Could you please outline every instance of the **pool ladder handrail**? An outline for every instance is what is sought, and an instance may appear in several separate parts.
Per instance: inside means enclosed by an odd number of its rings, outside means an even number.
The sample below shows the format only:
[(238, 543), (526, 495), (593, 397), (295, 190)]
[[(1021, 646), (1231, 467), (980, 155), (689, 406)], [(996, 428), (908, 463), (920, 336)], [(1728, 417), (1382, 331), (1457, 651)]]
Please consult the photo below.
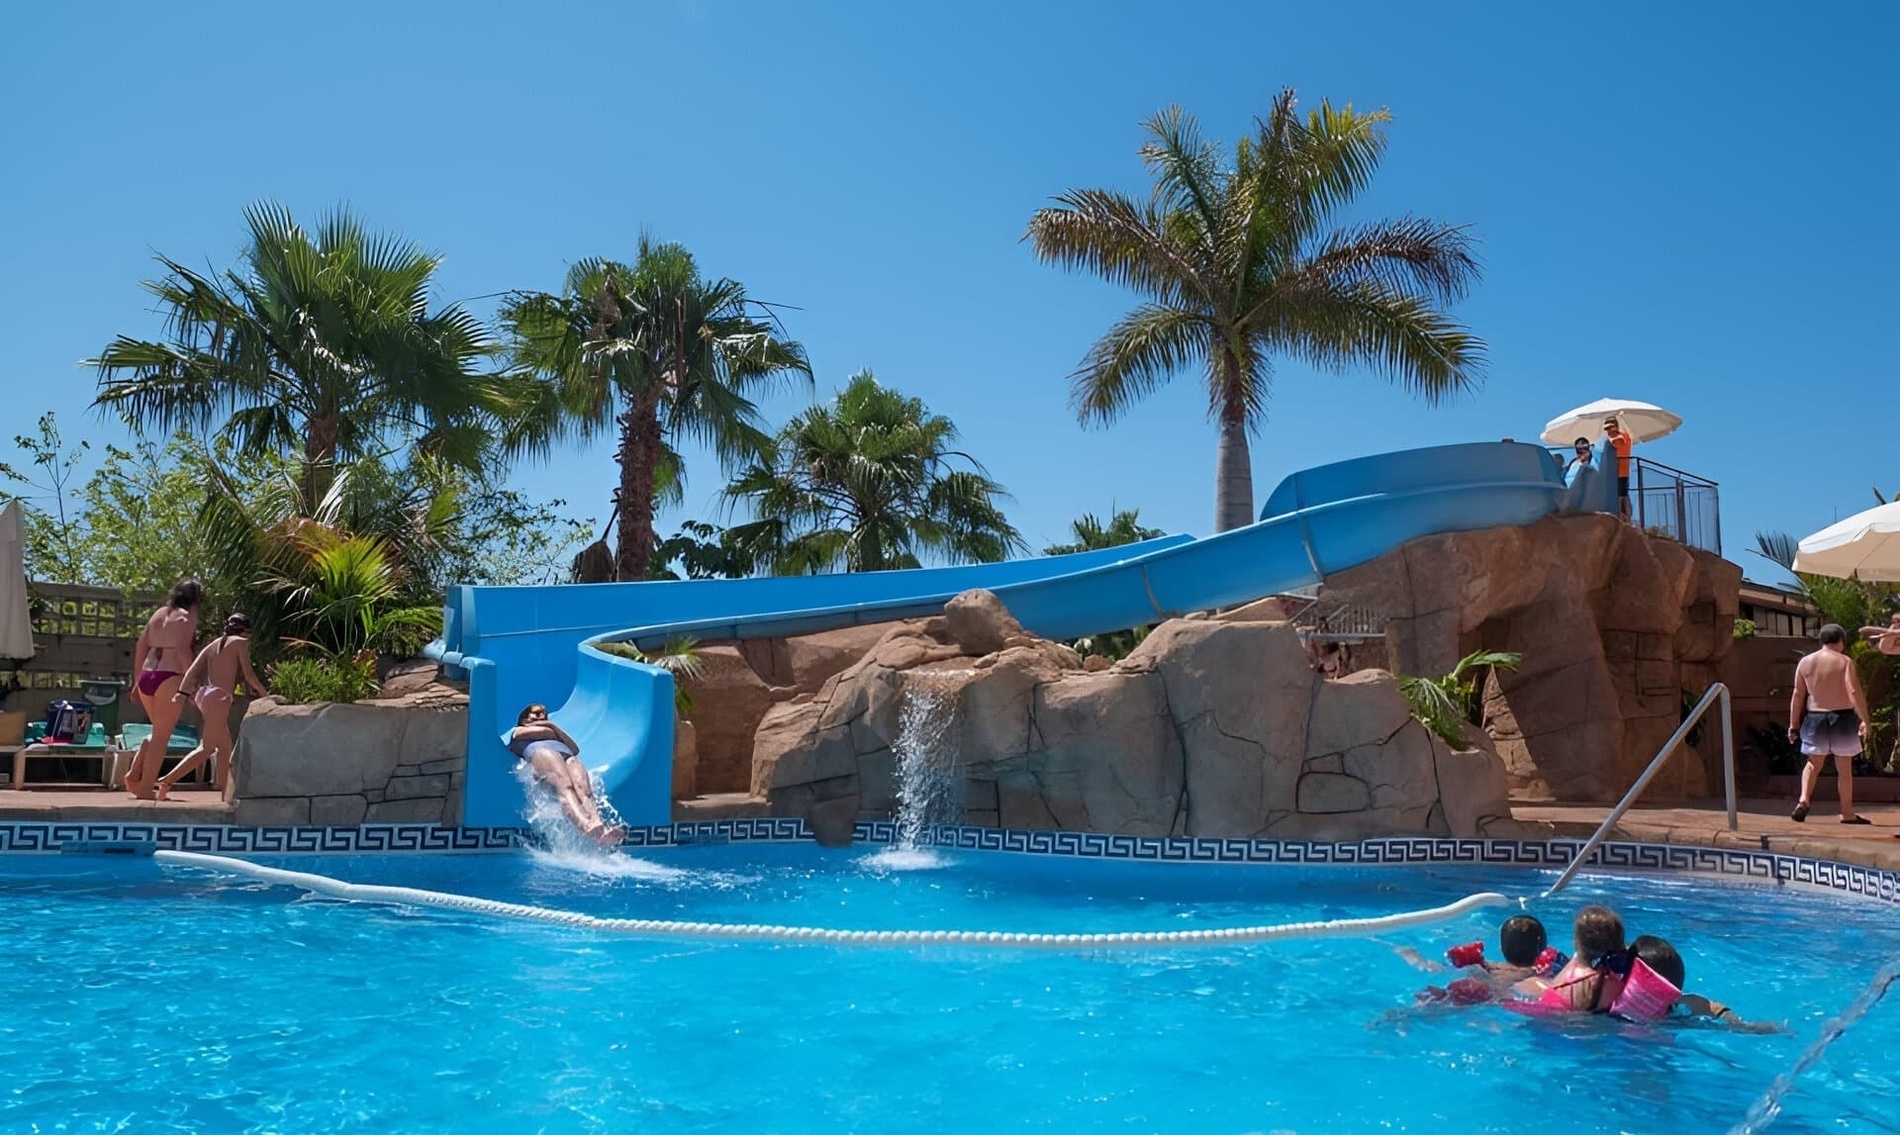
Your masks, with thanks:
[(1608, 834), (1712, 705), (1719, 703), (1728, 831), (1737, 831), (1737, 805), (1730, 691), (1724, 683), (1718, 682), (1711, 685), (1597, 830), (1579, 850), (1557, 881), (1540, 897), (1549, 898), (1564, 888), (1591, 857)]

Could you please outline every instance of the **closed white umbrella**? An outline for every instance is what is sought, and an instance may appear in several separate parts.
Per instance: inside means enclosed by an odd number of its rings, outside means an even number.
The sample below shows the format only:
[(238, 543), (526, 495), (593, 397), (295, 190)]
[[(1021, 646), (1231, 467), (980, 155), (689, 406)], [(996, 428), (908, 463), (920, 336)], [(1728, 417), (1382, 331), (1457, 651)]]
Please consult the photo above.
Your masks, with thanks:
[(1603, 422), (1610, 417), (1617, 418), (1622, 429), (1636, 442), (1648, 442), (1667, 436), (1683, 424), (1680, 417), (1658, 406), (1645, 402), (1623, 399), (1601, 399), (1569, 411), (1547, 423), (1541, 437), (1548, 446), (1569, 446), (1582, 436), (1593, 443), (1604, 437)]
[(1861, 512), (1800, 540), (1793, 567), (1796, 572), (1839, 578), (1855, 578), (1869, 582), (1900, 582), (1900, 500)]
[(24, 535), (19, 501), (12, 501), (0, 509), (0, 658), (23, 660), (31, 657), (34, 652), (24, 566)]

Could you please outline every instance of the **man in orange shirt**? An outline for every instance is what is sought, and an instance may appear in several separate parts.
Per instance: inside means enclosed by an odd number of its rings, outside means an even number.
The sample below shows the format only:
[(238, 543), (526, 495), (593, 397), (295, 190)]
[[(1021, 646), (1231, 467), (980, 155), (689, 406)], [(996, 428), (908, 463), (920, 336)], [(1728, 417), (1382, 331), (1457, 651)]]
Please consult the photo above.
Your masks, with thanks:
[(1604, 421), (1604, 430), (1617, 455), (1619, 512), (1626, 521), (1631, 518), (1630, 492), (1631, 452), (1633, 439), (1621, 429), (1617, 418), (1611, 417)]

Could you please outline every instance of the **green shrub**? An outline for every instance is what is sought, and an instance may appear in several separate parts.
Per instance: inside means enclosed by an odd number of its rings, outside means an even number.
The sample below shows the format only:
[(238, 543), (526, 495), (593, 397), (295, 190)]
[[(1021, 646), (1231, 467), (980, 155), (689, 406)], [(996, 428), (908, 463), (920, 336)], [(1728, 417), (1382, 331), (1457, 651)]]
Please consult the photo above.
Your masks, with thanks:
[(1733, 639), (1738, 640), (1750, 639), (1755, 636), (1758, 630), (1757, 626), (1752, 620), (1739, 618), (1734, 621), (1733, 630)]
[(1464, 746), (1463, 730), (1466, 723), (1477, 724), (1477, 671), (1489, 669), (1514, 671), (1521, 661), (1521, 655), (1514, 652), (1477, 651), (1461, 659), (1449, 674), (1439, 678), (1400, 677), (1400, 687), (1415, 717), (1455, 750)]
[(272, 695), (289, 705), (316, 702), (354, 702), (370, 696), (377, 691), (374, 657), (368, 655), (354, 658), (341, 656), (306, 656), (287, 659), (272, 667), (269, 681)]
[(657, 667), (673, 675), (676, 711), (679, 717), (690, 719), (694, 706), (690, 692), (686, 689), (685, 682), (701, 676), (706, 664), (697, 647), (697, 640), (688, 635), (670, 640), (658, 652), (650, 654), (627, 642), (604, 642), (595, 645), (604, 653)]

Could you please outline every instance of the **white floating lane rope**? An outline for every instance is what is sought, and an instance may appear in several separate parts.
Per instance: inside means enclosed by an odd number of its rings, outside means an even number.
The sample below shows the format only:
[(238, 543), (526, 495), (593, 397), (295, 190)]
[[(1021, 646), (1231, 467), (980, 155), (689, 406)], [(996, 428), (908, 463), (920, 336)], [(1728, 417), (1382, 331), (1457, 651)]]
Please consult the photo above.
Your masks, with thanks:
[(1029, 949), (1087, 950), (1233, 944), (1310, 938), (1364, 936), (1452, 919), (1479, 909), (1507, 905), (1513, 901), (1498, 893), (1478, 893), (1444, 906), (1377, 917), (1291, 923), (1278, 925), (1178, 931), (1059, 934), (953, 930), (852, 930), (770, 925), (613, 918), (408, 887), (355, 884), (321, 875), (273, 868), (226, 856), (163, 850), (153, 856), (159, 862), (235, 874), (350, 901), (395, 905), (432, 907), (506, 918), (543, 922), (596, 931), (657, 937), (888, 946), (943, 945)]

